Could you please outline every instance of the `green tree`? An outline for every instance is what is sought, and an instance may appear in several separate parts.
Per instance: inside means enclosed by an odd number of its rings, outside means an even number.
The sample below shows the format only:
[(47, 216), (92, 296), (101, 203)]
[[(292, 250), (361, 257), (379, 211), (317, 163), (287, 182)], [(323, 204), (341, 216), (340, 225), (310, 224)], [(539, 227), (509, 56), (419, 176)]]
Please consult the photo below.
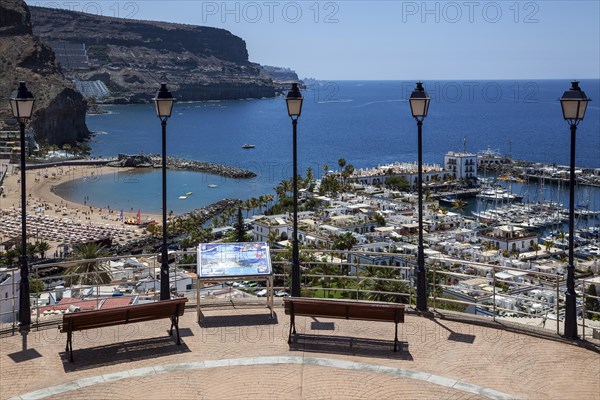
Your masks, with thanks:
[(35, 278), (31, 278), (29, 282), (30, 292), (35, 295), (39, 294), (45, 290), (45, 284), (40, 280)]
[(452, 209), (459, 211), (461, 211), (465, 209), (467, 205), (466, 201), (462, 200), (464, 199), (457, 198), (456, 199), (452, 201)]
[(529, 247), (533, 251), (535, 251), (535, 256), (537, 257), (539, 249), (540, 250), (541, 250), (541, 246), (537, 243), (535, 243)]
[(324, 176), (321, 180), (321, 184), (319, 188), (319, 193), (323, 195), (329, 194), (334, 196), (342, 190), (342, 186), (338, 180), (331, 174), (329, 174)]
[(306, 171), (306, 175), (304, 183), (305, 187), (309, 187), (313, 181), (314, 179), (314, 173), (312, 168), (310, 167), (308, 167)]
[(239, 207), (238, 208), (237, 219), (235, 224), (234, 225), (235, 233), (235, 237), (237, 242), (244, 242), (246, 233), (245, 233), (243, 216), (242, 215), (242, 210), (241, 206)]
[[(586, 291), (586, 295), (585, 306), (587, 311), (600, 312), (600, 300), (596, 298), (589, 297), (587, 296), (592, 296), (596, 297), (598, 296), (595, 284), (590, 284)], [(587, 318), (595, 321), (600, 319), (600, 315), (590, 313), (586, 312)]]
[(267, 239), (269, 245), (271, 246), (279, 240), (279, 236), (277, 232), (278, 231), (269, 231)]
[(38, 252), (40, 254), (41, 258), (45, 258), (45, 253), (50, 249), (50, 245), (46, 242), (45, 241), (41, 241), (36, 243), (36, 252)]
[(72, 260), (81, 260), (66, 270), (65, 274), (67, 283), (70, 285), (78, 284), (83, 285), (89, 285), (106, 284), (111, 282), (112, 278), (110, 267), (107, 263), (96, 259), (108, 256), (108, 251), (103, 247), (95, 243), (81, 243), (76, 245), (75, 244)]
[(410, 285), (400, 279), (399, 272), (395, 268), (389, 267), (380, 267), (364, 268), (362, 275), (368, 277), (363, 283), (364, 289), (369, 292), (366, 296), (367, 300), (403, 303), (408, 303), (411, 290)]
[(387, 178), (386, 177), (385, 186), (393, 190), (406, 191), (410, 190), (410, 183), (404, 177), (400, 176), (391, 176)]
[(161, 226), (155, 223), (151, 224), (150, 224), (146, 227), (146, 231), (152, 236), (150, 237), (156, 238), (161, 232)]
[(351, 232), (347, 232), (342, 235), (335, 236), (333, 243), (333, 248), (339, 250), (351, 250), (353, 246), (357, 244), (357, 240)]
[[(319, 283), (324, 289), (328, 289), (332, 288), (334, 279), (332, 276), (339, 275), (340, 269), (338, 265), (326, 263), (319, 263), (311, 269), (309, 273), (312, 275), (320, 275), (317, 277), (313, 277), (311, 287)], [(332, 291), (330, 290), (325, 290), (325, 297), (329, 298)]]
[(378, 212), (374, 214), (374, 218), (378, 225), (378, 226), (382, 227), (386, 225), (386, 221), (384, 216), (380, 213)]
[(68, 144), (64, 144), (62, 147), (63, 150), (67, 156), (68, 157), (70, 150), (71, 152), (72, 147), (71, 145), (67, 143)]

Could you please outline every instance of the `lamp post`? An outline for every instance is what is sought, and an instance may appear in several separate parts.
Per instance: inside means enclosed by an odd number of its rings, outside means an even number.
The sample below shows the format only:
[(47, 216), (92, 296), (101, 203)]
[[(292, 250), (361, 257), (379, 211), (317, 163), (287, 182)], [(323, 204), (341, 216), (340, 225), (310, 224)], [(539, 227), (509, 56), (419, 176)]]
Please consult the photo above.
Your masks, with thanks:
[(160, 89), (153, 100), (155, 102), (156, 114), (161, 121), (162, 131), (162, 235), (161, 258), (160, 291), (160, 300), (166, 300), (170, 299), (170, 293), (169, 270), (167, 244), (167, 211), (166, 188), (167, 181), (166, 176), (166, 130), (167, 120), (171, 115), (174, 102), (175, 101), (172, 95), (168, 90), (165, 83), (161, 83)]
[(31, 322), (30, 299), (29, 274), (27, 253), (26, 202), (26, 174), (25, 131), (25, 121), (31, 118), (35, 101), (32, 93), (28, 90), (24, 81), (20, 81), (18, 89), (13, 92), (10, 99), (10, 103), (13, 116), (18, 120), (20, 128), (20, 158), (21, 180), (21, 253), (20, 259), (21, 263), (19, 290), (19, 322), (21, 326), (29, 326)]
[(590, 100), (580, 88), (578, 81), (573, 81), (570, 89), (564, 93), (560, 100), (564, 119), (569, 123), (571, 135), (570, 156), (569, 208), (569, 228), (568, 251), (567, 284), (567, 288), (565, 294), (565, 313), (564, 336), (573, 339), (577, 339), (577, 322), (576, 299), (574, 276), (574, 198), (576, 180), (575, 179), (575, 160), (576, 134), (577, 126), (584, 117), (587, 105)]
[(422, 167), (422, 128), (423, 120), (427, 115), (430, 102), (430, 97), (424, 89), (422, 82), (417, 82), (415, 90), (411, 94), (409, 101), (412, 115), (417, 122), (418, 130), (418, 179), (417, 183), (418, 189), (418, 243), (417, 266), (416, 272), (417, 278), (417, 309), (420, 311), (427, 311), (427, 296), (426, 273), (424, 262), (423, 231), (423, 190)]
[(293, 131), (293, 230), (292, 253), (292, 280), (291, 295), (294, 297), (301, 297), (300, 284), (300, 268), (299, 259), (298, 236), (298, 204), (297, 169), (297, 122), (301, 114), (303, 99), (297, 84), (293, 82), (291, 90), (287, 93), (286, 101), (288, 113), (292, 121)]

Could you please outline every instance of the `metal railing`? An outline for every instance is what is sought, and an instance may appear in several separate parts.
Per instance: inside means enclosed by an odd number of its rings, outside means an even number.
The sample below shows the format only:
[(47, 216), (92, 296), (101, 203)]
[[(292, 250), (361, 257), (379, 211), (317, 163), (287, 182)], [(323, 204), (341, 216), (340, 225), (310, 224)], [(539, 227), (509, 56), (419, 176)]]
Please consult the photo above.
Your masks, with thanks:
[[(530, 324), (535, 317), (540, 329), (546, 328), (546, 320), (555, 323), (556, 334), (560, 336), (564, 310), (565, 278), (563, 274), (541, 272), (440, 256), (427, 258), (428, 301), (430, 309), (434, 311), (447, 309), (485, 316), (493, 320), (509, 318), (513, 322)], [(404, 303), (410, 306), (415, 305), (415, 256), (400, 253), (301, 249), (302, 295), (309, 297), (328, 297), (354, 299), (366, 299)], [(120, 291), (123, 296), (137, 297), (138, 301), (158, 301), (160, 265), (157, 254), (140, 254), (142, 255), (109, 257), (90, 260), (74, 260), (31, 266), (30, 279), (42, 282), (46, 289), (32, 294), (32, 323), (34, 327), (49, 323), (57, 323), (63, 313), (49, 311), (57, 300), (56, 286), (62, 286), (80, 301), (95, 302), (98, 308), (108, 298), (115, 296), (104, 289), (109, 285)], [(177, 251), (170, 268), (172, 295), (189, 297), (191, 305), (196, 303), (196, 279), (187, 274), (196, 272), (195, 252)], [(18, 268), (5, 272), (7, 278), (0, 285), (2, 292), (0, 315), (3, 331), (14, 330), (18, 327)], [(600, 312), (586, 309), (586, 301), (600, 298), (584, 293), (592, 282), (578, 279), (578, 311), (589, 318), (578, 318), (579, 331), (583, 339), (600, 338), (600, 322), (590, 320), (594, 317), (600, 320)], [(291, 266), (288, 250), (271, 250), (275, 292), (289, 292)], [(113, 270), (113, 281), (102, 285), (98, 279), (100, 271), (74, 274), (70, 267), (90, 262), (105, 263), (119, 261), (130, 267)], [(184, 256), (192, 256), (193, 263), (183, 263)], [(76, 281), (88, 282), (79, 286)], [(144, 284), (145, 290), (138, 289)], [(137, 260), (127, 263), (127, 259)], [(44, 277), (51, 269), (52, 273)]]

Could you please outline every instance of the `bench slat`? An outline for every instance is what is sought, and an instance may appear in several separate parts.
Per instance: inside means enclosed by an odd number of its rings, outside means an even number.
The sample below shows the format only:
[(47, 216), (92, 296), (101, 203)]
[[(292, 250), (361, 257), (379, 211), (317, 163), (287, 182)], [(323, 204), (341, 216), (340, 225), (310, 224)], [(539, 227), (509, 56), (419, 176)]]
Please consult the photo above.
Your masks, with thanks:
[(387, 321), (394, 322), (396, 326), (394, 342), (394, 351), (397, 351), (398, 335), (397, 325), (404, 322), (404, 314), (405, 308), (403, 304), (356, 301), (288, 297), (283, 299), (285, 314), (291, 316), (290, 331), (288, 342), (291, 343), (291, 335), (296, 334), (295, 325), (295, 316), (301, 316), (348, 319), (353, 320), (382, 321)]
[(187, 299), (183, 298), (139, 305), (134, 305), (123, 307), (64, 314), (63, 317), (63, 324), (61, 328), (61, 332), (65, 332), (83, 330), (129, 323), (147, 321), (166, 318), (174, 316), (182, 316), (184, 312), (184, 306)]
[(178, 321), (180, 316), (184, 315), (185, 305), (187, 298), (177, 298), (179, 299), (165, 300), (159, 302), (100, 310), (63, 314), (63, 324), (60, 331), (68, 334), (66, 349), (70, 355), (70, 361), (73, 362), (72, 338), (72, 332), (83, 330), (139, 322), (148, 321), (167, 318), (171, 318), (171, 327), (168, 335), (172, 335), (173, 328), (176, 328), (177, 338), (177, 344), (180, 345), (180, 339)]

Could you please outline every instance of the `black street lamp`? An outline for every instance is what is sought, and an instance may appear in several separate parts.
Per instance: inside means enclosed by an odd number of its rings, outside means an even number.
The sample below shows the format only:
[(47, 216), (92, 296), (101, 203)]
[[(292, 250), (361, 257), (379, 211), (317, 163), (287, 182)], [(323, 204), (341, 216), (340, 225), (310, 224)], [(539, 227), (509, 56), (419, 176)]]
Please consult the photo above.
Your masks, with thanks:
[(168, 90), (165, 83), (161, 83), (160, 89), (154, 99), (156, 110), (156, 114), (161, 121), (162, 131), (162, 236), (161, 259), (160, 290), (160, 300), (170, 300), (169, 266), (168, 261), (167, 236), (167, 221), (166, 178), (166, 130), (167, 120), (171, 115), (174, 102), (175, 101), (172, 95)]
[(423, 120), (427, 115), (430, 102), (430, 97), (424, 89), (422, 82), (417, 82), (415, 90), (412, 92), (409, 100), (411, 109), (412, 116), (416, 119), (418, 128), (418, 179), (417, 183), (418, 189), (418, 244), (417, 267), (416, 271), (417, 279), (417, 309), (420, 311), (427, 311), (427, 296), (426, 273), (424, 262), (423, 231), (423, 190), (422, 167), (422, 128)]
[(568, 264), (567, 271), (567, 288), (565, 294), (565, 315), (564, 336), (573, 339), (577, 339), (577, 322), (576, 299), (574, 276), (574, 200), (575, 186), (576, 182), (575, 175), (575, 160), (576, 134), (577, 126), (584, 117), (587, 105), (590, 100), (580, 88), (578, 81), (573, 81), (570, 89), (564, 93), (560, 100), (564, 119), (569, 123), (571, 134), (570, 157), (569, 214)]
[(297, 84), (293, 82), (291, 90), (287, 93), (286, 101), (288, 113), (292, 121), (293, 129), (293, 225), (292, 258), (292, 280), (291, 295), (294, 297), (301, 297), (300, 282), (300, 268), (299, 259), (298, 236), (298, 198), (297, 175), (297, 121), (301, 114), (303, 98)]
[(18, 120), (20, 127), (20, 142), (21, 196), (21, 223), (22, 227), (21, 236), (21, 255), (20, 259), (21, 263), (19, 291), (19, 322), (21, 326), (29, 326), (31, 322), (30, 297), (29, 273), (27, 253), (26, 202), (26, 164), (25, 141), (25, 122), (31, 118), (35, 100), (31, 92), (27, 89), (25, 81), (19, 81), (19, 88), (12, 93), (10, 101), (13, 116)]

